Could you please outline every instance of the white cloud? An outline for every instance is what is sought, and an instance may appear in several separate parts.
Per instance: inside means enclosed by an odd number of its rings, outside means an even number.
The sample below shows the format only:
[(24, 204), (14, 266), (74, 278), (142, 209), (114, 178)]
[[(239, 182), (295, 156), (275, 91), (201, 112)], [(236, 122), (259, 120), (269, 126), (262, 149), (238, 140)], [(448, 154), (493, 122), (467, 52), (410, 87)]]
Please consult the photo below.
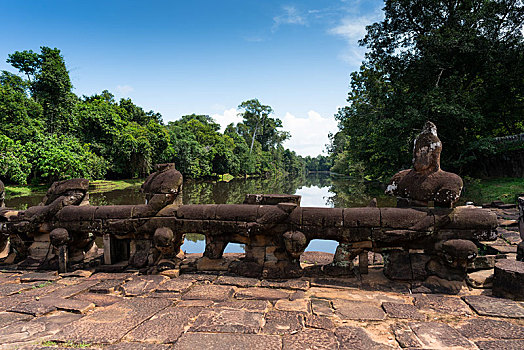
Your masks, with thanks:
[(132, 86), (128, 85), (118, 85), (116, 90), (117, 90), (120, 95), (128, 95), (129, 93), (134, 91), (134, 89)]
[(300, 118), (295, 116), (288, 112), (282, 119), (283, 129), (291, 133), (291, 138), (284, 143), (284, 147), (288, 148), (303, 156), (317, 156), (318, 154), (325, 153), (325, 145), (329, 143), (328, 133), (337, 131), (337, 123), (334, 117), (324, 117), (312, 110), (307, 113), (307, 118)]
[(284, 12), (280, 15), (273, 18), (274, 23), (272, 29), (273, 31), (277, 30), (280, 25), (285, 24), (304, 25), (308, 25), (305, 17), (299, 14), (298, 10), (293, 6), (284, 6), (283, 9)]
[(242, 121), (242, 117), (238, 116), (238, 112), (239, 114), (241, 112), (235, 108), (230, 108), (232, 109), (223, 110), (225, 111), (221, 114), (212, 114), (211, 116), (215, 121), (221, 125), (221, 132), (223, 132), (227, 126), (231, 123), (232, 123), (236, 124)]

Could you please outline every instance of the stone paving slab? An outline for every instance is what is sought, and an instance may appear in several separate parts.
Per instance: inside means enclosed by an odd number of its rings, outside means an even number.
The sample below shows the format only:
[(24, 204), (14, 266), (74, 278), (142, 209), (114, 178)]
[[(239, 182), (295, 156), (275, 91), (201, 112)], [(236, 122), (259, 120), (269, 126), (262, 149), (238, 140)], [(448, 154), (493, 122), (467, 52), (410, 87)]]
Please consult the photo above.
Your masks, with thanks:
[(483, 319), (474, 319), (468, 320), (463, 324), (457, 328), (463, 335), (469, 339), (479, 340), (486, 339), (524, 339), (524, 327), (502, 320), (498, 320), (482, 318)]
[(305, 329), (305, 330), (291, 334), (287, 334), (283, 336), (283, 350), (323, 349), (331, 349), (335, 350), (338, 349), (338, 342), (336, 336), (330, 331), (319, 329)]
[(377, 305), (373, 303), (367, 302), (356, 301), (352, 301), (341, 299), (335, 299), (332, 301), (335, 310), (335, 314), (344, 320), (383, 320), (386, 316), (383, 310)]
[(54, 297), (47, 297), (40, 299), (41, 302), (50, 304), (55, 307), (59, 310), (61, 310), (83, 314), (95, 308), (95, 304), (89, 301), (70, 299), (58, 298)]
[(282, 350), (282, 341), (280, 337), (272, 335), (244, 334), (231, 334), (223, 333), (219, 334), (215, 333), (191, 333), (189, 332), (182, 335), (178, 341), (174, 345), (173, 350), (203, 349), (210, 350)]
[(332, 303), (330, 300), (320, 299), (312, 298), (314, 299), (311, 299), (312, 310), (315, 315), (324, 316), (329, 316), (327, 317), (333, 316), (334, 312), (333, 308), (332, 307)]
[(415, 305), (418, 309), (453, 315), (471, 315), (472, 311), (467, 304), (463, 302), (460, 298), (438, 294), (419, 294), (415, 296)]
[(251, 334), (258, 333), (263, 324), (264, 316), (262, 313), (250, 312), (244, 310), (232, 309), (206, 309), (199, 314), (193, 325), (189, 330), (191, 332), (202, 332), (225, 333), (242, 333)]
[(277, 281), (267, 280), (263, 280), (261, 283), (261, 287), (265, 287), (283, 289), (287, 289), (300, 290), (305, 291), (309, 289), (310, 285), (309, 281), (305, 280), (295, 280), (291, 279), (293, 280)]
[(510, 300), (480, 295), (474, 295), (472, 296), (464, 296), (463, 298), (479, 315), (496, 317), (515, 318), (524, 318), (524, 308), (521, 303)]
[(467, 348), (475, 348), (474, 344), (465, 338), (462, 334), (445, 323), (433, 322), (422, 322), (418, 323), (410, 323), (409, 326), (420, 341), (426, 347), (439, 349), (456, 347)]
[(289, 300), (283, 299), (277, 300), (275, 304), (275, 309), (283, 311), (293, 311), (306, 313), (310, 313), (311, 311), (310, 301), (309, 300), (304, 298), (304, 299)]
[(125, 296), (137, 296), (147, 294), (153, 292), (163, 283), (170, 279), (166, 276), (156, 275), (144, 275), (142, 276), (133, 276), (131, 280), (120, 286), (119, 288)]
[(182, 299), (187, 300), (203, 300), (224, 301), (229, 299), (233, 296), (234, 292), (234, 288), (229, 286), (215, 285), (196, 285), (191, 288), (188, 292), (182, 295)]
[(16, 293), (32, 288), (35, 284), (30, 284), (10, 283), (5, 283), (0, 285), (0, 297), (3, 297), (15, 294)]
[(476, 344), (480, 350), (520, 350), (524, 349), (524, 340), (498, 340), (494, 341), (480, 341), (476, 342)]
[(264, 288), (259, 288), (255, 287), (255, 288), (238, 289), (235, 295), (235, 298), (240, 299), (246, 299), (267, 300), (289, 299), (290, 293), (276, 289)]
[(51, 303), (45, 301), (37, 300), (33, 300), (24, 302), (14, 306), (8, 309), (7, 311), (20, 313), (27, 314), (34, 316), (41, 316), (56, 310), (58, 308)]
[(226, 285), (230, 285), (240, 287), (252, 287), (259, 286), (260, 284), (260, 280), (253, 278), (242, 277), (232, 276), (219, 276), (214, 283), (217, 284)]
[(170, 306), (171, 302), (165, 299), (157, 298), (135, 298), (124, 300), (118, 303), (96, 310), (91, 314), (72, 324), (59, 334), (55, 336), (54, 340), (65, 342), (70, 341), (74, 342), (99, 343), (114, 343), (122, 339), (124, 335), (133, 329), (141, 323), (166, 307)]
[(343, 326), (345, 327), (340, 327), (335, 330), (335, 335), (339, 343), (339, 348), (337, 349), (343, 350), (364, 349), (369, 350), (373, 349), (374, 350), (390, 349), (390, 347), (386, 345), (373, 341), (363, 328), (354, 327), (350, 326)]
[(156, 292), (159, 293), (181, 293), (185, 292), (193, 285), (194, 281), (190, 279), (186, 279), (174, 278), (176, 279), (171, 279), (163, 283), (157, 287)]
[(89, 292), (94, 293), (100, 293), (107, 294), (112, 293), (120, 287), (125, 281), (124, 279), (110, 279), (106, 280), (103, 280), (100, 282), (89, 288)]
[(52, 282), (59, 280), (61, 278), (56, 271), (54, 272), (32, 272), (24, 274), (20, 276), (20, 283), (36, 282), (40, 281), (43, 282), (47, 281)]
[(311, 314), (312, 315), (307, 315), (305, 322), (306, 327), (311, 328), (322, 329), (331, 330), (335, 328), (333, 321), (329, 318), (325, 316), (319, 316)]
[(95, 280), (85, 280), (79, 283), (62, 287), (54, 291), (53, 292), (53, 296), (56, 297), (69, 298), (75, 295), (86, 291), (100, 282), (101, 281)]
[(410, 319), (417, 320), (425, 320), (426, 316), (418, 311), (418, 310), (414, 305), (410, 304), (406, 304), (387, 302), (383, 302), (382, 306), (387, 315), (392, 318)]
[(18, 313), (10, 312), (0, 312), (0, 328), (2, 328), (10, 324), (17, 322), (24, 321), (28, 321), (32, 319), (33, 318), (31, 315)]
[(122, 301), (122, 298), (114, 295), (94, 293), (83, 293), (75, 295), (70, 299), (90, 302), (94, 304), (98, 307), (102, 307), (111, 305), (118, 302)]
[(262, 330), (263, 333), (268, 334), (276, 334), (280, 335), (294, 333), (298, 331), (303, 329), (305, 325), (305, 314), (300, 312), (278, 311), (268, 311), (265, 316), (265, 324)]
[(219, 302), (214, 306), (218, 308), (223, 308), (242, 309), (248, 311), (262, 312), (263, 313), (267, 311), (271, 305), (268, 301), (264, 300), (229, 300), (231, 301)]
[(124, 339), (126, 341), (152, 343), (174, 343), (184, 331), (185, 327), (189, 324), (190, 320), (195, 319), (202, 310), (202, 308), (192, 307), (182, 308), (172, 307), (168, 307), (152, 317), (127, 334)]

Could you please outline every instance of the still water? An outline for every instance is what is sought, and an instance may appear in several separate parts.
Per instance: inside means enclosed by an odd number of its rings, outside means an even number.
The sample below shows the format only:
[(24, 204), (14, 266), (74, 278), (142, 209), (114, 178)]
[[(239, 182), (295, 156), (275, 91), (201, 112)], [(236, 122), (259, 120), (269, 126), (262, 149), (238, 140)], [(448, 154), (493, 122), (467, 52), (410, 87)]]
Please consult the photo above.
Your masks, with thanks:
[[(316, 207), (356, 207), (367, 206), (371, 198), (377, 198), (378, 206), (382, 207), (395, 206), (395, 198), (383, 195), (383, 186), (376, 183), (369, 183), (345, 177), (333, 176), (326, 174), (311, 174), (307, 176), (268, 178), (258, 178), (234, 179), (228, 182), (222, 181), (199, 181), (189, 180), (184, 182), (183, 199), (183, 204), (223, 204), (242, 203), (246, 194), (253, 193), (270, 193), (297, 194), (302, 196), (301, 206)], [(122, 190), (115, 190), (107, 191), (95, 188), (90, 188), (90, 205), (101, 205), (141, 204), (145, 202), (144, 197), (139, 191), (140, 183)], [(19, 209), (23, 209), (38, 204), (46, 193), (42, 192), (28, 196), (12, 198), (6, 198), (6, 206)], [(202, 253), (205, 247), (205, 243), (202, 235), (188, 235), (181, 249), (188, 253)], [(306, 251), (320, 251), (334, 253), (337, 245), (336, 241), (313, 240), (308, 247)], [(229, 243), (224, 252), (239, 253), (244, 253), (242, 245)]]

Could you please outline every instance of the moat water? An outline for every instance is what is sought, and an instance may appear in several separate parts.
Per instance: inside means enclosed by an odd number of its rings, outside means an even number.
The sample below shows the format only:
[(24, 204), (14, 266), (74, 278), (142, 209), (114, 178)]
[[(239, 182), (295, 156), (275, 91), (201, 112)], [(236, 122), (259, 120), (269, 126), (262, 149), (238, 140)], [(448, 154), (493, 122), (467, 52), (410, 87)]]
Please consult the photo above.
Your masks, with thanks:
[[(234, 179), (228, 182), (222, 181), (200, 181), (188, 180), (184, 182), (183, 193), (183, 204), (225, 204), (242, 203), (246, 194), (255, 193), (270, 193), (297, 194), (302, 196), (301, 206), (316, 207), (356, 207), (367, 206), (372, 199), (376, 197), (379, 207), (395, 206), (395, 199), (384, 195), (384, 186), (380, 184), (361, 181), (346, 177), (336, 176), (321, 173), (295, 177)], [(139, 191), (140, 183), (124, 189), (106, 191), (95, 187), (90, 189), (90, 205), (100, 205), (141, 204), (145, 202), (144, 197)], [(37, 205), (46, 193), (42, 192), (27, 196), (12, 198), (6, 198), (6, 206), (18, 209), (24, 209), (30, 206)], [(204, 237), (200, 234), (187, 235), (182, 249), (187, 253), (203, 253), (205, 246)], [(326, 240), (313, 240), (308, 247), (306, 251), (320, 251), (334, 253), (338, 242)], [(224, 252), (239, 253), (244, 253), (242, 245), (229, 243)]]

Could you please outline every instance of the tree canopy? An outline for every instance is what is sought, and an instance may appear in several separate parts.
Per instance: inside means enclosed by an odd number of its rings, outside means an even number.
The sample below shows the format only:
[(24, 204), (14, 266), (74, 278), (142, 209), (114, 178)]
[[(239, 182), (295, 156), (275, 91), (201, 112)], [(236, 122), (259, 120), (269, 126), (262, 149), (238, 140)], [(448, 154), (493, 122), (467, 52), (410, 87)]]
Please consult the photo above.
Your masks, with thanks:
[(466, 174), (481, 156), (496, 152), (490, 141), (492, 137), (524, 132), (524, 42), (523, 38), (524, 6), (522, 1), (496, 0), (445, 1), (429, 0), (386, 0), (384, 9), (385, 19), (367, 27), (367, 34), (359, 43), (369, 49), (359, 71), (352, 73), (347, 106), (340, 109), (337, 115), (340, 131), (332, 137), (331, 154), (336, 170), (351, 174), (356, 168), (375, 177), (386, 176), (410, 165), (412, 141), (427, 119), (435, 123), (444, 146), (442, 157), (443, 167)]

